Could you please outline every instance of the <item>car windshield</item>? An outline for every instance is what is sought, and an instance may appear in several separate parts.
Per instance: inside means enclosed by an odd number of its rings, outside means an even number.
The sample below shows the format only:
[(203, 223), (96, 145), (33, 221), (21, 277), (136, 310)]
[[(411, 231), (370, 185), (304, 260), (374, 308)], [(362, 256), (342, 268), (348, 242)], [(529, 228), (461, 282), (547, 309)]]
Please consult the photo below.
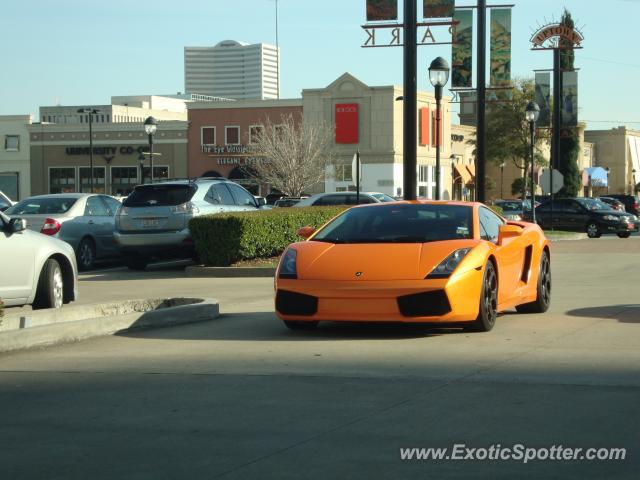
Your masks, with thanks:
[(584, 198), (582, 199), (577, 199), (580, 204), (588, 210), (592, 211), (597, 210), (612, 210), (611, 206), (602, 201), (597, 199)]
[(174, 206), (183, 204), (191, 200), (197, 189), (194, 185), (148, 185), (136, 187), (132, 193), (124, 200), (123, 206), (127, 207), (156, 206)]
[(66, 213), (75, 204), (78, 199), (76, 198), (62, 197), (35, 197), (23, 200), (19, 202), (5, 211), (6, 215), (38, 215), (61, 214)]
[(396, 200), (394, 198), (382, 193), (374, 193), (370, 195), (372, 196), (381, 202), (392, 202)]
[(451, 205), (429, 204), (395, 204), (382, 206), (353, 208), (338, 217), (328, 224), (314, 236), (311, 240), (333, 243), (421, 243), (444, 240), (461, 239), (472, 239), (472, 207)]

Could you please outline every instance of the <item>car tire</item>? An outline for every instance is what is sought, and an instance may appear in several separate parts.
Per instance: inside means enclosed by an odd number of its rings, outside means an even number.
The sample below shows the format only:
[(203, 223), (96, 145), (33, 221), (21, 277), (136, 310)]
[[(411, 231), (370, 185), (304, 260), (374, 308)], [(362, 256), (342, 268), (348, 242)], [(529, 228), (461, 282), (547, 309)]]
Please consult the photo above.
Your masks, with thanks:
[(141, 256), (129, 256), (131, 257), (126, 257), (124, 262), (127, 267), (131, 270), (136, 271), (141, 271), (145, 270), (149, 262), (148, 258)]
[(82, 271), (90, 270), (94, 267), (96, 256), (96, 248), (94, 243), (92, 239), (88, 237), (84, 237), (81, 241), (78, 246), (76, 254), (76, 257), (78, 265), (78, 269)]
[(495, 267), (491, 260), (487, 260), (484, 272), (480, 297), (478, 318), (465, 329), (478, 332), (488, 332), (494, 327), (497, 316), (498, 279)]
[(519, 313), (544, 313), (549, 309), (551, 292), (551, 274), (549, 254), (544, 250), (543, 252), (540, 263), (537, 287), (537, 296), (536, 301), (516, 306), (516, 311)]
[(64, 282), (61, 268), (58, 262), (54, 259), (48, 259), (41, 270), (37, 286), (36, 293), (32, 307), (36, 309), (61, 308), (64, 303)]
[(318, 325), (319, 321), (284, 321), (284, 323), (289, 329), (294, 330), (311, 330), (315, 329)]
[(620, 238), (629, 238), (631, 234), (631, 232), (620, 232), (616, 235)]
[(586, 232), (589, 238), (600, 238), (601, 234), (601, 230), (599, 225), (595, 222), (589, 222), (586, 227)]

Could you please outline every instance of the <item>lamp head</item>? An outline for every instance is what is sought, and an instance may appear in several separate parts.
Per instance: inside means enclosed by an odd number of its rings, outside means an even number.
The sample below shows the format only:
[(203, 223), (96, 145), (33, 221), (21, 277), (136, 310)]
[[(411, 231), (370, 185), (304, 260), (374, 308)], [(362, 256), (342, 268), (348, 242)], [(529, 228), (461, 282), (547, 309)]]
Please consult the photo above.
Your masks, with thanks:
[(526, 120), (529, 122), (534, 122), (534, 123), (538, 120), (540, 111), (540, 109), (537, 103), (533, 101), (530, 101), (527, 106), (525, 112), (526, 116)]
[(443, 57), (438, 57), (432, 61), (429, 67), (429, 78), (432, 86), (437, 87), (444, 87), (447, 83), (449, 78), (450, 68), (448, 63)]
[(149, 135), (153, 135), (156, 133), (157, 127), (157, 123), (156, 119), (152, 116), (150, 116), (145, 120), (144, 124), (145, 132)]

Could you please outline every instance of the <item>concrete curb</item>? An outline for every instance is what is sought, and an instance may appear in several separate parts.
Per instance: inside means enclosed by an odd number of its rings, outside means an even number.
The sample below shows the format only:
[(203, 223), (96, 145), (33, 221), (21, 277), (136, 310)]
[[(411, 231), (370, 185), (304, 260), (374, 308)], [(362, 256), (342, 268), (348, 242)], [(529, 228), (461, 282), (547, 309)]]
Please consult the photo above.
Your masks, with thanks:
[(72, 307), (66, 306), (59, 310), (44, 310), (5, 316), (0, 327), (0, 352), (5, 352), (77, 341), (99, 336), (111, 335), (120, 332), (156, 328), (207, 321), (219, 317), (219, 305), (217, 300), (209, 298), (169, 298), (159, 299), (129, 300), (117, 303), (100, 304)]
[(275, 267), (216, 267), (194, 266), (188, 266), (185, 270), (185, 275), (188, 277), (206, 277), (229, 278), (263, 277), (274, 277), (276, 269)]

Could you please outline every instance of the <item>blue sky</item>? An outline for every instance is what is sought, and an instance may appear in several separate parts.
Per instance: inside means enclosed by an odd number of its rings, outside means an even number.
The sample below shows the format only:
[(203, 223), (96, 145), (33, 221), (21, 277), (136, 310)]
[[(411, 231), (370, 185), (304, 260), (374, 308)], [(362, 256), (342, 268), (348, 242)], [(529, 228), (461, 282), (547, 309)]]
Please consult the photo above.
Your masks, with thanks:
[[(176, 93), (184, 90), (183, 47), (213, 45), (224, 39), (275, 43), (275, 4), (273, 0), (148, 0), (143, 2), (127, 0), (88, 1), (84, 0), (6, 0), (0, 19), (0, 47), (4, 61), (0, 77), (0, 114), (36, 113), (39, 105), (108, 104), (111, 95)], [(637, 20), (640, 16), (640, 0), (514, 0), (513, 17), (512, 69), (514, 76), (531, 76), (533, 69), (552, 68), (552, 52), (530, 52), (529, 41), (532, 27), (553, 17), (559, 18), (564, 6), (570, 10), (585, 35), (584, 49), (577, 51), (576, 67), (580, 68), (580, 119), (589, 122), (589, 128), (609, 128), (625, 122), (631, 127), (640, 128), (640, 98), (636, 90), (640, 75), (640, 61), (638, 57)], [(283, 97), (298, 97), (302, 89), (324, 87), (347, 70), (369, 85), (402, 84), (402, 48), (362, 49), (366, 36), (360, 27), (364, 22), (364, 0), (279, 0), (279, 35), (281, 51), (281, 88)], [(419, 89), (429, 90), (426, 69), (431, 60), (439, 55), (450, 59), (450, 46), (419, 47)], [(457, 5), (468, 5), (476, 2), (457, 0)]]

